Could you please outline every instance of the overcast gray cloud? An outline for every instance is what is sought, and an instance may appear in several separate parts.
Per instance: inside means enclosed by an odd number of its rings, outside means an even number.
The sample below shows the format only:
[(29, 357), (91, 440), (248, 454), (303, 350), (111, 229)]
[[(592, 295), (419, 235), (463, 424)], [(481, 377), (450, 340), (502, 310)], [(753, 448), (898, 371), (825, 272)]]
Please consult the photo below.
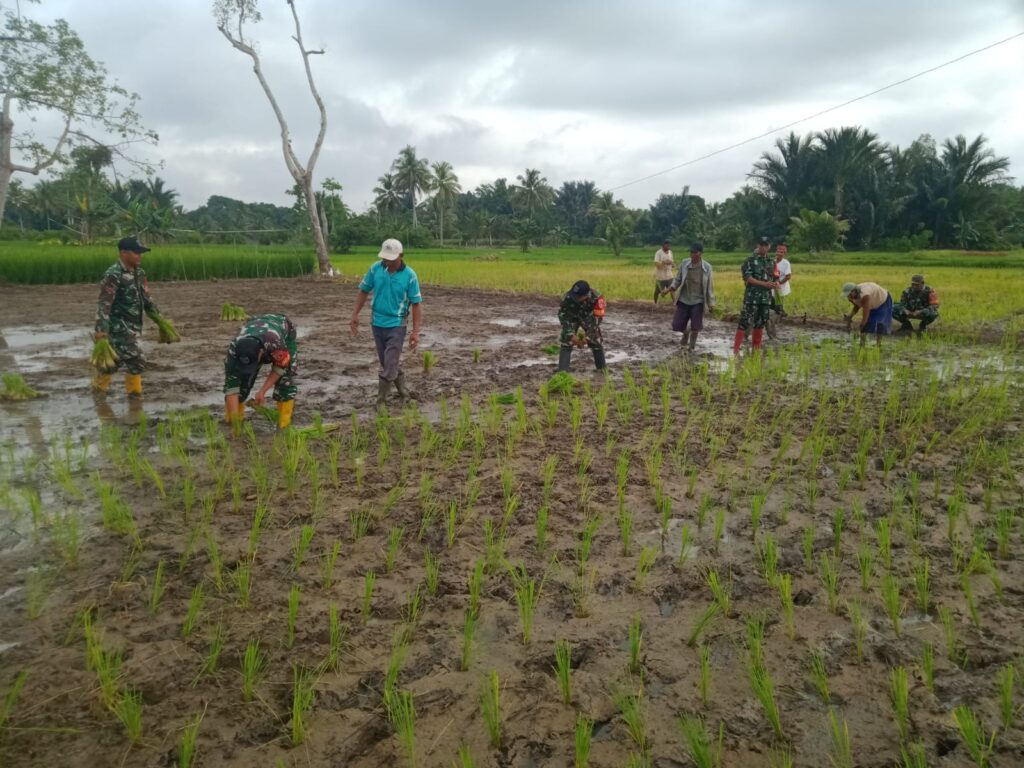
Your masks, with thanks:
[[(327, 50), (313, 62), (331, 125), (317, 175), (340, 180), (348, 203), (360, 211), (372, 200), (372, 187), (403, 145), (414, 144), (422, 157), (452, 162), (465, 188), (537, 167), (554, 183), (586, 177), (609, 189), (798, 119), (1024, 29), (1024, 4), (1017, 0), (978, 2), (781, 2), (579, 2), (532, 0), (510, 3), (457, 1), (407, 2), (296, 0), (308, 44)], [(66, 18), (120, 83), (140, 94), (144, 121), (162, 137), (152, 156), (165, 162), (161, 174), (192, 208), (212, 194), (283, 203), (292, 182), (284, 166), (276, 124), (248, 63), (217, 31), (206, 0), (44, 0), (31, 14)], [(905, 145), (924, 132), (941, 139), (960, 133), (988, 135), (996, 152), (1010, 157), (1014, 175), (1024, 177), (1024, 37), (797, 127), (799, 133), (845, 124), (861, 124), (891, 143)], [(264, 67), (289, 118), (296, 147), (307, 151), (316, 130), (316, 112), (305, 86), (286, 3), (262, 1), (264, 21), (250, 30), (264, 57)], [(775, 137), (768, 137), (707, 160), (619, 190), (628, 204), (641, 206), (686, 184), (710, 200), (723, 199), (741, 186), (759, 153), (771, 149)]]

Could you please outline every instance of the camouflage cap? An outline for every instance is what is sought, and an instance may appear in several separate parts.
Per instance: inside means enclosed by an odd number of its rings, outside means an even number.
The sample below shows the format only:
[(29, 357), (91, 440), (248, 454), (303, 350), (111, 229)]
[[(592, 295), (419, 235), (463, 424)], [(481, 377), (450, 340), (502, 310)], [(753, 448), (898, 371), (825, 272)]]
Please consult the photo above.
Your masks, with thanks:
[(253, 373), (260, 367), (260, 352), (262, 348), (259, 339), (251, 336), (246, 336), (235, 341), (233, 348), (233, 358), (236, 365), (243, 373)]
[(912, 284), (924, 284), (925, 280), (924, 276), (920, 274), (914, 274), (911, 279)]

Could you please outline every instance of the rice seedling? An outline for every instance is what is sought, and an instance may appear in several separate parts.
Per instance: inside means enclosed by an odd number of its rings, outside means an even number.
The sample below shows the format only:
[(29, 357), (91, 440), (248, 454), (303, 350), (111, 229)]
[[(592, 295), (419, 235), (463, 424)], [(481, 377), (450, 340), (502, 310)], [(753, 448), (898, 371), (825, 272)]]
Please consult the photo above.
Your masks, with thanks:
[(563, 639), (556, 642), (555, 655), (555, 665), (553, 668), (558, 686), (565, 704), (571, 704), (571, 647), (568, 641)]
[(706, 709), (709, 703), (711, 677), (710, 656), (710, 646), (703, 644), (699, 650), (699, 688), (702, 704)]
[(226, 626), (222, 623), (218, 623), (211, 634), (207, 654), (199, 671), (193, 679), (191, 684), (194, 686), (203, 678), (207, 676), (211, 676), (216, 673), (218, 662), (228, 637), (228, 632)]
[(812, 526), (806, 526), (802, 529), (801, 542), (801, 547), (803, 555), (804, 564), (806, 572), (813, 572), (814, 568), (814, 543), (815, 533)]
[(249, 319), (249, 315), (246, 312), (243, 307), (225, 301), (221, 306), (221, 310), (220, 321), (243, 321)]
[(922, 677), (928, 690), (934, 692), (934, 647), (929, 643), (925, 643), (922, 648), (921, 665), (921, 669)]
[(718, 603), (711, 603), (698, 618), (687, 640), (687, 645), (691, 647), (695, 647), (702, 632), (707, 629), (720, 613), (721, 609)]
[(337, 604), (331, 603), (328, 608), (328, 615), (329, 631), (328, 635), (329, 641), (328, 652), (323, 664), (324, 669), (332, 671), (336, 671), (339, 666), (340, 656), (345, 636), (345, 628), (340, 622)]
[(990, 764), (989, 759), (994, 749), (996, 731), (993, 730), (987, 740), (984, 725), (975, 713), (965, 703), (954, 708), (953, 713), (962, 740), (969, 754), (979, 768), (985, 768)]
[(947, 657), (950, 661), (959, 666), (964, 666), (967, 658), (967, 652), (957, 637), (956, 630), (952, 613), (948, 607), (942, 606), (938, 608), (938, 613), (943, 630), (947, 653)]
[(794, 606), (791, 583), (791, 576), (788, 574), (779, 574), (776, 580), (777, 587), (779, 591), (780, 600), (782, 604), (787, 635), (790, 639), (794, 639), (795, 634)]
[(769, 768), (793, 768), (794, 763), (792, 754), (786, 745), (781, 747), (773, 748), (769, 753)]
[(405, 530), (404, 526), (390, 529), (387, 538), (387, 544), (385, 560), (385, 570), (388, 574), (393, 570), (401, 543)]
[(752, 539), (756, 541), (758, 532), (760, 527), (760, 523), (763, 513), (763, 508), (767, 497), (767, 493), (762, 491), (754, 495), (751, 500), (751, 523)]
[(261, 653), (259, 640), (254, 638), (249, 641), (241, 660), (241, 669), (243, 681), (242, 692), (244, 701), (248, 702), (253, 699), (256, 687), (261, 680), (268, 660), (266, 655)]
[(828, 552), (824, 552), (820, 554), (819, 563), (819, 575), (826, 591), (828, 606), (831, 613), (836, 614), (838, 610), (839, 582), (839, 575), (837, 559)]
[(495, 748), (500, 748), (502, 739), (500, 700), (500, 685), (497, 670), (492, 670), (483, 688), (480, 701), (481, 713), (486, 726), (491, 745)]
[(683, 738), (684, 745), (691, 760), (697, 768), (721, 768), (722, 762), (724, 731), (724, 724), (720, 722), (717, 742), (713, 742), (703, 719), (698, 716), (684, 715), (679, 718), (679, 725)]
[(186, 724), (182, 732), (182, 736), (178, 746), (178, 768), (191, 768), (197, 752), (197, 740), (199, 727), (203, 718), (203, 714), (197, 715)]
[(826, 704), (831, 703), (831, 697), (828, 674), (825, 664), (824, 658), (820, 651), (814, 650), (810, 656), (810, 666), (813, 684)]
[(899, 579), (890, 573), (883, 577), (881, 586), (883, 606), (892, 623), (894, 631), (897, 637), (900, 637), (900, 628), (899, 621), (902, 611), (901, 585)]
[(657, 561), (658, 553), (655, 547), (644, 546), (641, 551), (638, 559), (637, 568), (634, 584), (634, 590), (641, 593), (651, 570)]
[(118, 649), (109, 649), (105, 648), (92, 626), (91, 621), (87, 615), (84, 627), (86, 646), (87, 667), (95, 672), (98, 680), (101, 700), (106, 708), (111, 709), (115, 707), (118, 696), (118, 684), (122, 661), (122, 651)]
[(394, 692), (387, 706), (389, 718), (393, 724), (404, 749), (407, 763), (411, 768), (415, 768), (416, 762), (415, 723), (415, 716), (414, 697), (412, 692), (407, 690), (399, 690)]
[(766, 533), (762, 540), (756, 547), (762, 575), (766, 583), (769, 588), (774, 588), (778, 575), (778, 559), (779, 555), (776, 543), (770, 532)]
[(897, 666), (890, 671), (889, 680), (889, 696), (900, 738), (904, 742), (908, 739), (911, 725), (909, 710), (909, 689), (907, 672), (903, 666)]
[(308, 551), (315, 533), (315, 526), (308, 524), (302, 526), (292, 545), (293, 558), (291, 565), (292, 572), (296, 573), (304, 562), (306, 554)]
[(690, 529), (688, 524), (682, 524), (680, 531), (680, 550), (676, 564), (676, 568), (681, 568), (689, 557), (692, 550)]
[(620, 691), (613, 695), (614, 704), (619, 711), (630, 737), (640, 751), (642, 756), (646, 757), (648, 749), (648, 739), (646, 725), (644, 718), (642, 696), (642, 691), (632, 692)]
[(870, 590), (871, 582), (873, 576), (874, 556), (874, 552), (872, 548), (866, 541), (862, 539), (858, 547), (858, 557), (857, 555), (862, 590), (866, 592)]
[(458, 759), (458, 764), (453, 768), (475, 768), (475, 765), (470, 747), (466, 745), (460, 745), (457, 753)]
[(542, 592), (545, 578), (541, 579), (539, 584), (537, 579), (530, 578), (524, 564), (520, 564), (517, 568), (509, 568), (508, 572), (513, 583), (514, 593), (521, 624), (524, 645), (529, 645), (536, 611)]
[(732, 577), (731, 579), (731, 572), (727, 580), (722, 580), (719, 576), (717, 570), (709, 569), (705, 575), (706, 582), (723, 616), (728, 617), (730, 613), (731, 603)]
[(574, 760), (574, 764), (575, 768), (586, 768), (589, 764), (589, 758), (593, 733), (594, 722), (581, 713), (577, 714), (574, 732), (574, 745), (575, 749)]
[(829, 708), (829, 720), (831, 743), (830, 760), (835, 768), (854, 768), (854, 761), (848, 727), (845, 718), (841, 719), (837, 717), (835, 709)]
[(125, 691), (118, 697), (112, 711), (122, 725), (129, 740), (134, 744), (138, 743), (142, 736), (142, 697), (139, 691)]
[(320, 565), (321, 585), (324, 590), (329, 590), (332, 586), (334, 582), (334, 572), (337, 560), (340, 553), (341, 545), (340, 541), (335, 541), (329, 550), (325, 550), (320, 559)]
[(15, 705), (21, 693), (29, 674), (28, 670), (22, 670), (16, 677), (0, 704), (0, 733), (1, 735), (14, 710)]
[(762, 659), (756, 659), (752, 658), (748, 664), (748, 675), (752, 689), (763, 709), (775, 735), (779, 738), (783, 738), (783, 732), (777, 704), (774, 695), (774, 688), (772, 679)]
[(1013, 727), (1017, 709), (1014, 702), (1014, 692), (1016, 676), (1016, 669), (1012, 663), (1007, 663), (997, 673), (999, 696), (999, 706), (1003, 731), (1008, 731)]
[(204, 524), (204, 536), (207, 547), (207, 556), (213, 571), (213, 577), (214, 583), (218, 591), (223, 591), (224, 587), (223, 576), (223, 563), (216, 540), (212, 529), (208, 524)]
[(427, 549), (424, 556), (425, 582), (428, 594), (433, 597), (436, 596), (439, 586), (439, 573), (440, 565), (439, 558)]
[(301, 669), (298, 664), (293, 664), (293, 681), (291, 717), (291, 746), (297, 746), (305, 741), (308, 735), (305, 719), (313, 704), (315, 695), (314, 687), (315, 683), (313, 670)]
[(287, 619), (287, 640), (286, 647), (290, 649), (294, 645), (297, 617), (300, 600), (300, 588), (298, 584), (293, 583), (290, 589), (288, 598)]
[(370, 614), (373, 592), (376, 579), (376, 575), (374, 571), (370, 570), (364, 574), (364, 589), (361, 610), (362, 622), (364, 626), (367, 624)]
[(187, 605), (187, 614), (182, 629), (181, 633), (183, 637), (189, 637), (195, 628), (204, 599), (204, 592), (202, 582), (198, 582), (193, 589)]
[(720, 543), (723, 537), (725, 525), (725, 510), (722, 508), (718, 508), (715, 513), (713, 533), (713, 550), (716, 557), (719, 553), (719, 549)]
[(423, 351), (421, 356), (424, 375), (429, 373), (436, 363), (436, 355), (430, 350)]
[(923, 744), (917, 742), (901, 748), (901, 761), (898, 768), (928, 768), (927, 755)]
[(960, 585), (972, 624), (977, 628), (980, 628), (980, 616), (969, 577), (965, 575), (960, 578)]

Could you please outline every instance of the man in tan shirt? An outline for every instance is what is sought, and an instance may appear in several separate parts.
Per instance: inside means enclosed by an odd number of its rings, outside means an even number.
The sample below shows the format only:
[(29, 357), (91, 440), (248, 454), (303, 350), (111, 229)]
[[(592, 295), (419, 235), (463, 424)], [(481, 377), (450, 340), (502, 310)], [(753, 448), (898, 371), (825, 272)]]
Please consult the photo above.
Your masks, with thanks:
[(889, 335), (893, 316), (893, 301), (890, 293), (878, 284), (871, 282), (856, 283), (845, 283), (842, 289), (842, 296), (855, 306), (848, 316), (844, 312), (844, 318), (849, 326), (859, 310), (863, 313), (860, 328), (860, 345), (864, 346), (866, 334), (875, 333), (877, 343), (880, 347), (881, 335)]
[[(665, 240), (660, 248), (656, 252), (654, 258), (655, 265), (654, 276), (655, 281), (654, 296), (654, 303), (657, 304), (659, 299), (672, 282), (675, 270), (674, 260), (670, 240)], [(675, 293), (671, 293), (673, 300)]]

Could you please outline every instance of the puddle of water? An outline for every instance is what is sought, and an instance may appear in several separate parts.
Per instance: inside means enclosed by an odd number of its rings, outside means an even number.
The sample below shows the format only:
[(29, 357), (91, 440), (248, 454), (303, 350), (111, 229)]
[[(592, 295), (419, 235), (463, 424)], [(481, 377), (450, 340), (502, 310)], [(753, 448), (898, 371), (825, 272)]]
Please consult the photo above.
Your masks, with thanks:
[(10, 327), (0, 329), (0, 334), (6, 342), (6, 347), (12, 350), (29, 349), (36, 349), (43, 346), (56, 345), (69, 346), (75, 344), (87, 344), (89, 337), (89, 329), (80, 326), (48, 325), (34, 326)]
[(491, 324), (509, 328), (516, 328), (521, 326), (524, 324), (523, 320), (516, 318), (495, 318), (486, 321)]

